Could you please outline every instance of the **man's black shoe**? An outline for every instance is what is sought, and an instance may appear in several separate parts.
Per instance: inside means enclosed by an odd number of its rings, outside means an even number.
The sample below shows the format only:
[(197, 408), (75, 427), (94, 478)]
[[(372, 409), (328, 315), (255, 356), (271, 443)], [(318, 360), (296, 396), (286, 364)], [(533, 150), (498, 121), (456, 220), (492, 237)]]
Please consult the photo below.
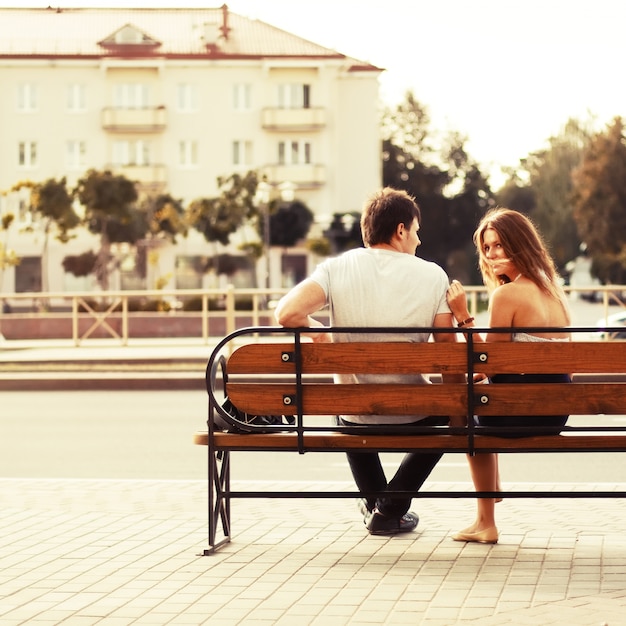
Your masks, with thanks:
[(371, 535), (391, 535), (413, 531), (418, 526), (419, 518), (414, 512), (409, 512), (399, 518), (395, 517), (389, 517), (384, 515), (375, 509), (366, 521), (366, 527)]

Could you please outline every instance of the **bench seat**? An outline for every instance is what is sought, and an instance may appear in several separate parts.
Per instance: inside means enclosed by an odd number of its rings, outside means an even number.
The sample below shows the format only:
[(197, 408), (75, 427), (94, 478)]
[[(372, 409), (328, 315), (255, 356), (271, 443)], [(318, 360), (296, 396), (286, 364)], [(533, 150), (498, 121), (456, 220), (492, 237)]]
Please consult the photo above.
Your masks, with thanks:
[[(409, 450), (456, 452), (468, 452), (468, 439), (466, 435), (435, 434), (431, 435), (386, 435), (366, 434), (360, 435), (335, 432), (308, 432), (303, 434), (303, 447), (305, 452), (341, 452), (359, 450), (369, 450), (393, 452), (403, 452)], [(626, 434), (583, 434), (578, 432), (569, 434), (532, 436), (520, 438), (507, 438), (485, 435), (476, 435), (474, 439), (474, 452), (563, 452), (567, 451), (576, 452), (584, 451), (593, 452), (619, 452), (626, 451)], [(216, 432), (214, 436), (214, 446), (215, 450), (262, 451), (299, 451), (300, 447), (299, 439), (297, 433), (238, 433)], [(200, 431), (194, 434), (194, 443), (198, 445), (208, 445), (208, 431)]]

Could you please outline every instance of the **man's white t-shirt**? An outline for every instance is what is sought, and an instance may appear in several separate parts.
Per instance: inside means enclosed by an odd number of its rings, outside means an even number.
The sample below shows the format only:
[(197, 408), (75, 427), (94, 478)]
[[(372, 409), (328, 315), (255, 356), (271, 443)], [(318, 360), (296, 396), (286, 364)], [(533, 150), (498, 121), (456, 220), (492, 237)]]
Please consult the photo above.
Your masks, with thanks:
[[(432, 327), (436, 314), (451, 313), (445, 298), (449, 283), (446, 273), (437, 265), (410, 254), (383, 249), (359, 248), (325, 261), (318, 266), (311, 277), (324, 290), (329, 307), (331, 325), (338, 327)], [(407, 333), (369, 334), (334, 337), (333, 341), (428, 341), (429, 333)], [(415, 421), (424, 415), (405, 416), (347, 416), (348, 421), (356, 423), (407, 423)], [(385, 375), (361, 375), (337, 375), (337, 382), (375, 383), (390, 379)], [(423, 384), (428, 382), (422, 375), (394, 376), (394, 381), (410, 384)]]

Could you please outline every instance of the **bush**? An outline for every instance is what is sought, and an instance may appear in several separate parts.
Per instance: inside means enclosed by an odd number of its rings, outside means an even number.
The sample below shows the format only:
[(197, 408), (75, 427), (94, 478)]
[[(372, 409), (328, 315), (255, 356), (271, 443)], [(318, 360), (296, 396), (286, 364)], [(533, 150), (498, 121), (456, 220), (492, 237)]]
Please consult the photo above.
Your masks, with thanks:
[[(170, 303), (161, 299), (148, 300), (144, 299), (128, 299), (128, 312), (167, 312), (171, 310)], [(109, 307), (110, 303), (97, 300), (85, 300), (85, 302), (93, 311), (100, 312), (106, 311)], [(122, 312), (122, 303), (118, 302), (115, 306), (112, 311), (118, 313)], [(78, 311), (83, 313), (88, 311), (87, 307), (79, 303)]]

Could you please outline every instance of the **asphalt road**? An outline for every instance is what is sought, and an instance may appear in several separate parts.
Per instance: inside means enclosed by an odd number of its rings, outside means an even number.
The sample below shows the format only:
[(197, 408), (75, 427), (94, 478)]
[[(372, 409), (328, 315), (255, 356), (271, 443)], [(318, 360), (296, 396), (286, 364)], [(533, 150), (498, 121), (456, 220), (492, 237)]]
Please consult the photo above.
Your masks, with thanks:
[[(206, 477), (206, 448), (192, 444), (194, 431), (205, 428), (206, 416), (206, 396), (204, 392), (184, 391), (60, 391), (56, 392), (0, 392), (0, 477), (84, 478), (200, 480)], [(626, 465), (623, 455), (601, 453), (573, 454), (501, 454), (501, 470), (504, 481), (545, 483), (578, 481), (589, 482), (626, 482)], [(352, 480), (342, 453), (283, 454), (277, 459), (277, 453), (238, 453), (233, 460), (232, 478), (249, 480), (268, 479), (310, 480), (323, 481)], [(462, 455), (447, 454), (432, 473), (433, 481), (469, 481), (466, 461)], [(383, 457), (391, 472), (397, 465), (399, 455), (389, 454)], [(624, 425), (626, 417), (607, 418), (606, 423)]]
[[(206, 449), (192, 443), (193, 432), (206, 426), (206, 393), (202, 391), (80, 391), (0, 392), (0, 477), (95, 478), (192, 480), (205, 478), (207, 464)], [(501, 467), (504, 480), (519, 482), (567, 482), (571, 481), (626, 482), (626, 465), (623, 454), (501, 454)], [(239, 479), (352, 480), (342, 453), (297, 455), (286, 454), (276, 463), (276, 453), (238, 453), (232, 469), (233, 477)], [(445, 455), (431, 476), (438, 481), (469, 480), (466, 462), (462, 455)], [(594, 326), (603, 313), (603, 306), (578, 300), (572, 302), (573, 324)], [(397, 455), (383, 455), (391, 470), (397, 466)], [(607, 424), (625, 425), (626, 417), (608, 418)], [(611, 312), (620, 308), (613, 305)]]

